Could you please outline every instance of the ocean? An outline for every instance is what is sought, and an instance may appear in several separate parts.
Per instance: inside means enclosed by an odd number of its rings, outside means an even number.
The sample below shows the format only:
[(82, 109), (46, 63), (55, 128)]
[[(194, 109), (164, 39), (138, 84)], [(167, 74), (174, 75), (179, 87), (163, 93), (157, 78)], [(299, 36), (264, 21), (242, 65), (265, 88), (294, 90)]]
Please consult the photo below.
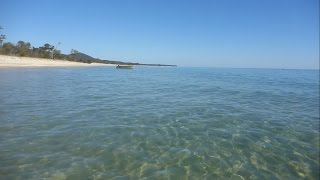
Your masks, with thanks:
[(185, 68), (137, 67), (131, 70), (118, 69), (107, 67), (85, 67), (83, 68), (4, 68), (0, 70), (0, 179), (175, 179), (313, 179), (319, 179), (319, 70), (242, 69), (220, 68)]

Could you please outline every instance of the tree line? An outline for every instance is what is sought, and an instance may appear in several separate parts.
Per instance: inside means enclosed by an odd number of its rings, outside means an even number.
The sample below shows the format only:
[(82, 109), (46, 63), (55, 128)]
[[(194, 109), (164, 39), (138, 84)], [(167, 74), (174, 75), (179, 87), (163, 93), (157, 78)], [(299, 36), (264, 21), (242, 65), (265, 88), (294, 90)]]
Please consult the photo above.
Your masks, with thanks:
[[(156, 66), (176, 66), (176, 65), (154, 64), (142, 64), (138, 63), (126, 62), (110, 60), (103, 60), (96, 58), (94, 58), (90, 56), (73, 49), (71, 51), (69, 55), (63, 54), (55, 46), (48, 44), (50, 43), (45, 43), (43, 46), (37, 47), (32, 46), (31, 43), (23, 41), (19, 41), (15, 44), (10, 42), (3, 42), (6, 38), (6, 36), (2, 34), (0, 34), (0, 54), (6, 55), (21, 56), (41, 58), (54, 59), (60, 59), (64, 60), (80, 62), (85, 63), (97, 63), (110, 64), (133, 65)], [(0, 30), (3, 29), (0, 25)]]
[[(63, 54), (54, 46), (46, 42), (43, 46), (37, 47), (32, 46), (30, 42), (20, 41), (19, 40), (16, 44), (9, 42), (4, 42), (6, 38), (5, 34), (0, 34), (0, 54), (4, 55), (8, 55), (26, 57), (44, 58), (49, 59), (61, 59), (70, 61), (74, 61), (86, 63), (91, 63), (91, 61), (87, 59), (77, 58), (79, 57), (75, 55), (81, 52), (72, 49), (70, 54), (69, 55)], [(0, 30), (4, 29), (0, 25)]]
[(16, 44), (10, 43), (12, 42), (7, 42), (3, 43), (0, 49), (1, 54), (8, 55), (22, 56), (31, 57), (44, 58), (59, 59), (64, 58), (60, 52), (60, 50), (55, 49), (55, 47), (54, 46), (47, 43), (42, 46), (38, 47), (35, 47), (31, 46), (31, 43), (22, 41), (18, 41)]

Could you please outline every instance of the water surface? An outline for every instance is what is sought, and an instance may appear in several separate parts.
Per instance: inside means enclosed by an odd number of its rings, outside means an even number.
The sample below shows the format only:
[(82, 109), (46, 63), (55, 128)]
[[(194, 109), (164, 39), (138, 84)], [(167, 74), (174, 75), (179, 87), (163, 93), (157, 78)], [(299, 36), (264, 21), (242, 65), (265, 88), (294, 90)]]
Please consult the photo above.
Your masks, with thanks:
[(106, 67), (92, 67), (88, 68), (16, 68), (0, 69), (0, 179), (227, 179), (319, 179), (319, 71), (302, 70), (234, 69), (200, 68), (136, 68), (132, 70), (122, 70)]

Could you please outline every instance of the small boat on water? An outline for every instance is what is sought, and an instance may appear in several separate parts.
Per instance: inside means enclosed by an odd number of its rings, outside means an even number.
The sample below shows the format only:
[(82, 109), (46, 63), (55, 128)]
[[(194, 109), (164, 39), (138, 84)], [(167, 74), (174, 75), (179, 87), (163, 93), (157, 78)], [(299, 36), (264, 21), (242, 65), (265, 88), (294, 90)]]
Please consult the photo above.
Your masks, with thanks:
[(117, 65), (116, 68), (119, 69), (132, 69), (133, 67), (133, 65)]

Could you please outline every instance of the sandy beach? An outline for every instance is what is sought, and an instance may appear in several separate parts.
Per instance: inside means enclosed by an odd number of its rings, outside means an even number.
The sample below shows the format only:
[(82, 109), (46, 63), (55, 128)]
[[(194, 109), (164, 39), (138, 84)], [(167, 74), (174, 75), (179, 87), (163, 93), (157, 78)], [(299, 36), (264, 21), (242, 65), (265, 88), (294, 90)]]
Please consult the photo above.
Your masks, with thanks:
[(59, 60), (47, 59), (28, 57), (22, 57), (12, 56), (0, 55), (0, 68), (17, 67), (86, 67), (105, 66), (115, 66), (114, 64), (110, 64), (92, 63), (90, 64), (84, 63), (67, 61), (63, 60)]

